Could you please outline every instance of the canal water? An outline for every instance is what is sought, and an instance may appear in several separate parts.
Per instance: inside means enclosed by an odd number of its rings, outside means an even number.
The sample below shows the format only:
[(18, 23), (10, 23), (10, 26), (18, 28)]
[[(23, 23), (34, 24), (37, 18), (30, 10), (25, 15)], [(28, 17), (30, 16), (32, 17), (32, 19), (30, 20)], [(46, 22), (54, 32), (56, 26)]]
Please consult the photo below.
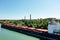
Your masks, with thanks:
[(40, 39), (36, 38), (23, 34), (12, 31), (5, 29), (2, 28), (0, 34), (0, 40), (38, 40)]
[(0, 40), (42, 40), (42, 39), (34, 37), (27, 35), (20, 33), (12, 31), (2, 28), (0, 30)]

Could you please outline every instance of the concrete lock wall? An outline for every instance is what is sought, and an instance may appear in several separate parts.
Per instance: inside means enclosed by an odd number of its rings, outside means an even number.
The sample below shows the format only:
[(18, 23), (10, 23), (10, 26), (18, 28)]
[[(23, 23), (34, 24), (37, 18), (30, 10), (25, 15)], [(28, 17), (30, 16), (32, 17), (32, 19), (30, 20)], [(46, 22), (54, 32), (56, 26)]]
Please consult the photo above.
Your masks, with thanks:
[(1, 30), (1, 23), (0, 25), (0, 32)]

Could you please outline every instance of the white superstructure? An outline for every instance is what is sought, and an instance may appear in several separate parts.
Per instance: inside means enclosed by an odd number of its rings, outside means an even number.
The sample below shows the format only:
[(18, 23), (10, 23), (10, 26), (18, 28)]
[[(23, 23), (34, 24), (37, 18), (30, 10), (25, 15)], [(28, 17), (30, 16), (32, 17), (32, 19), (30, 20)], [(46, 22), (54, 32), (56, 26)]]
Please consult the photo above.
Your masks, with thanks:
[(60, 24), (54, 21), (51, 21), (48, 25), (48, 33), (56, 34), (54, 33), (59, 34), (60, 34)]

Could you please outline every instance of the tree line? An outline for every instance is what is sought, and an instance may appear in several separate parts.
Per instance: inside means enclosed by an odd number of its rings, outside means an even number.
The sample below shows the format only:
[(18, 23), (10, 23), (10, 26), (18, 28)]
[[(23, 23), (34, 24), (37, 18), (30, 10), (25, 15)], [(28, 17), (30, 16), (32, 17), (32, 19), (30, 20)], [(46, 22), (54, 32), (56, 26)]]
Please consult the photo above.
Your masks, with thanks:
[(27, 20), (28, 19), (24, 20), (0, 20), (0, 23), (13, 24), (17, 24), (15, 25), (19, 24), (21, 26), (25, 26), (37, 28), (47, 29), (48, 28), (48, 24), (51, 19), (57, 19), (55, 21), (59, 22), (60, 24), (60, 19), (52, 18), (41, 19), (43, 18), (39, 19), (35, 19)]

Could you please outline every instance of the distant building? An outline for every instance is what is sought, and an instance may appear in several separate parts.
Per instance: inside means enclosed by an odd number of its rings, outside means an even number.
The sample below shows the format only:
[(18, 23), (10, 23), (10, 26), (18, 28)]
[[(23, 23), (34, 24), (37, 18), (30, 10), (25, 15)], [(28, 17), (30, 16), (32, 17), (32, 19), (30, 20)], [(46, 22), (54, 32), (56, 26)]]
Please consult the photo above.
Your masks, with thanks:
[(30, 21), (31, 19), (31, 13), (30, 15)]
[(53, 19), (48, 25), (48, 33), (56, 34), (60, 34), (60, 24), (59, 23), (54, 21)]

